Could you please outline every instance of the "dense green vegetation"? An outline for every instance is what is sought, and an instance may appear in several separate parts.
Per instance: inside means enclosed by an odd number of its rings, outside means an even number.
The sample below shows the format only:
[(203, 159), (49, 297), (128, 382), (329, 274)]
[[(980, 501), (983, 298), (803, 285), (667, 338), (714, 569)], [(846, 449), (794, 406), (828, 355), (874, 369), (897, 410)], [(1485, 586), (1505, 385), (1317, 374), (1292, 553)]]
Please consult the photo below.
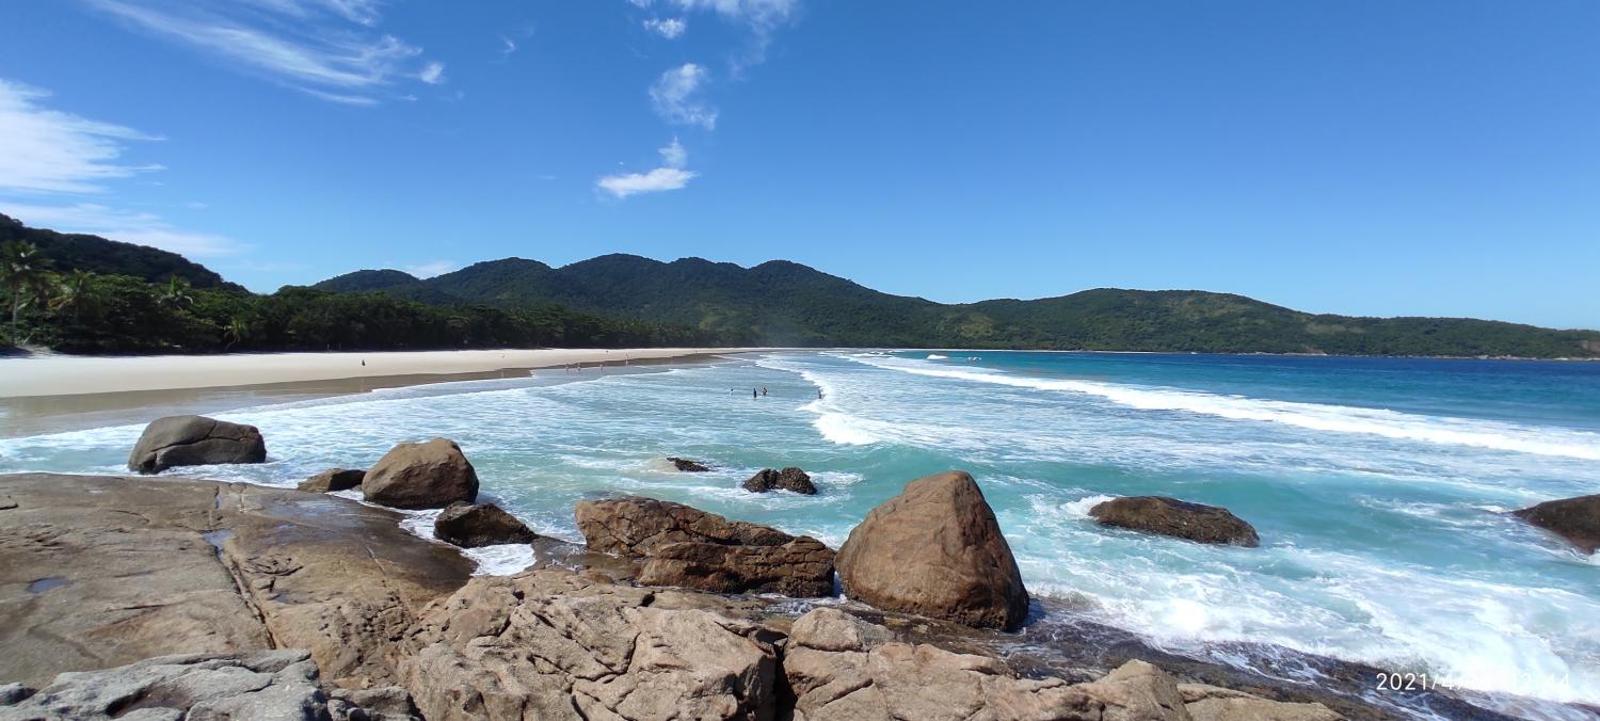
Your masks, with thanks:
[(270, 295), (254, 295), (226, 282), (199, 288), (184, 275), (170, 274), (164, 282), (154, 283), (133, 275), (96, 273), (73, 266), (73, 256), (48, 257), (42, 248), (14, 239), (0, 244), (0, 294), (6, 314), (0, 334), (0, 348), (23, 343), (79, 353), (198, 353), (232, 351), (333, 350), (377, 350), (570, 346), (605, 347), (714, 344), (718, 339), (699, 331), (575, 312), (547, 304), (508, 310), (481, 305), (429, 305), (380, 293), (338, 293), (290, 286)]
[(14, 341), (74, 352), (183, 352), (420, 349), (554, 346), (742, 345), (993, 348), (1541, 357), (1600, 357), (1600, 331), (1559, 331), (1502, 322), (1431, 318), (1358, 318), (1304, 313), (1235, 295), (1193, 291), (1092, 290), (1038, 301), (996, 300), (956, 306), (882, 293), (792, 262), (773, 261), (750, 268), (692, 258), (666, 263), (630, 255), (607, 255), (558, 268), (518, 258), (486, 262), (424, 281), (396, 270), (358, 271), (308, 287), (286, 287), (270, 295), (256, 295), (175, 254), (91, 236), (31, 229), (0, 215), (0, 291), (7, 322), (0, 324), (0, 347)]
[(159, 284), (176, 275), (197, 288), (228, 288), (243, 292), (243, 287), (227, 282), (217, 273), (178, 254), (145, 246), (108, 240), (99, 236), (59, 233), (51, 230), (30, 228), (13, 218), (0, 213), (0, 244), (14, 241), (31, 245), (57, 269), (80, 270), (101, 275), (126, 275)]
[(1148, 291), (1100, 289), (1040, 300), (995, 300), (957, 306), (885, 294), (798, 264), (777, 260), (750, 268), (693, 258), (664, 263), (634, 256), (608, 255), (557, 268), (518, 258), (487, 262), (424, 281), (396, 271), (360, 271), (316, 284), (321, 289), (377, 291), (428, 302), (478, 302), (508, 309), (550, 302), (585, 311), (695, 327), (720, 337), (767, 345), (1013, 348), (1192, 352), (1555, 357), (1600, 357), (1600, 332), (1552, 330), (1504, 322), (1435, 318), (1364, 318), (1309, 314), (1235, 295), (1195, 291)]

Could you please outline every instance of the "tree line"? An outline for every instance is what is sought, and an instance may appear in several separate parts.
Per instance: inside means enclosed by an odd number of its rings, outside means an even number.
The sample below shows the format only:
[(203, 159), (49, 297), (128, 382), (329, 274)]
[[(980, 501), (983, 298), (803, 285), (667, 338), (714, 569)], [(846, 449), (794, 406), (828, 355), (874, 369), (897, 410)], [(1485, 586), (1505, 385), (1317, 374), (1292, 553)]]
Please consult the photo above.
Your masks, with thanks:
[(377, 293), (336, 293), (289, 285), (270, 295), (254, 294), (232, 285), (200, 289), (178, 274), (157, 283), (133, 276), (57, 268), (29, 242), (12, 240), (0, 245), (0, 283), (7, 317), (0, 334), (0, 346), (41, 346), (72, 353), (205, 353), (241, 351), (410, 350), (566, 346), (597, 347), (722, 345), (728, 340), (708, 331), (575, 312), (553, 304), (512, 310), (479, 305), (434, 306)]

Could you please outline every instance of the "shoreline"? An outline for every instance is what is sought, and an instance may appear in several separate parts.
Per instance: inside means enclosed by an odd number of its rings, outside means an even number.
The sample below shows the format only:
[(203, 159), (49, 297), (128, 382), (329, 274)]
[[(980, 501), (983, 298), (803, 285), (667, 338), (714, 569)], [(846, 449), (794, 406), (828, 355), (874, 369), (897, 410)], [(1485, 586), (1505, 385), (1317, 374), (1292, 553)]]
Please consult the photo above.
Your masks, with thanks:
[(391, 386), (478, 379), (500, 373), (566, 366), (621, 365), (715, 355), (777, 350), (766, 348), (658, 348), (568, 349), (529, 349), (304, 353), (137, 356), (92, 356), (46, 355), (0, 358), (0, 399), (159, 391), (231, 388), (313, 382), (358, 381), (377, 383), (398, 377), (419, 376), (425, 379), (387, 384)]
[[(765, 349), (742, 349), (645, 349), (651, 356), (607, 357), (605, 350), (558, 351), (561, 362), (480, 370), (382, 374), (268, 382), (247, 382), (218, 385), (7, 396), (3, 391), (12, 380), (8, 375), (0, 384), (0, 439), (71, 431), (122, 424), (147, 422), (150, 418), (167, 415), (212, 414), (267, 403), (287, 403), (366, 393), (384, 389), (491, 380), (534, 377), (534, 371), (579, 364), (582, 368), (557, 375), (558, 381), (573, 381), (626, 369), (706, 363), (725, 356), (763, 351)], [(567, 360), (575, 353), (587, 358), (598, 353), (601, 360)], [(637, 349), (612, 349), (611, 353), (632, 354)], [(377, 354), (356, 354), (372, 360)], [(234, 358), (254, 359), (256, 354)], [(0, 359), (0, 370), (8, 366)]]

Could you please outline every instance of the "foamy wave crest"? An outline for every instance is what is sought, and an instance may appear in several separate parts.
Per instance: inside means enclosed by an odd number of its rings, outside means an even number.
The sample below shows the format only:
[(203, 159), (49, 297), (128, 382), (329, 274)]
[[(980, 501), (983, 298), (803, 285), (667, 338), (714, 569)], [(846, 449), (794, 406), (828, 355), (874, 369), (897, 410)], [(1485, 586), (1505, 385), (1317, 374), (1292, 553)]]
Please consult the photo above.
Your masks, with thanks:
[(996, 372), (937, 367), (914, 360), (850, 358), (856, 362), (898, 372), (1031, 389), (1087, 394), (1138, 410), (1186, 412), (1230, 419), (1274, 423), (1318, 431), (1375, 435), (1395, 439), (1600, 461), (1600, 434), (1562, 429), (1534, 428), (1490, 421), (1418, 415), (1380, 409), (1228, 396), (1169, 388), (1133, 386), (1093, 381), (1037, 378)]
[(838, 389), (833, 383), (818, 373), (768, 358), (757, 360), (756, 365), (773, 370), (797, 374), (820, 390), (821, 397), (802, 406), (801, 410), (817, 415), (811, 424), (826, 441), (841, 445), (867, 445), (882, 442), (883, 438), (869, 429), (871, 422), (845, 412), (837, 405)]
[(929, 360), (947, 360), (950, 356), (939, 354), (929, 354), (926, 359)]
[(1107, 501), (1114, 500), (1115, 497), (1107, 495), (1094, 495), (1064, 504), (1060, 508), (1070, 515), (1088, 519), (1090, 510), (1095, 506)]

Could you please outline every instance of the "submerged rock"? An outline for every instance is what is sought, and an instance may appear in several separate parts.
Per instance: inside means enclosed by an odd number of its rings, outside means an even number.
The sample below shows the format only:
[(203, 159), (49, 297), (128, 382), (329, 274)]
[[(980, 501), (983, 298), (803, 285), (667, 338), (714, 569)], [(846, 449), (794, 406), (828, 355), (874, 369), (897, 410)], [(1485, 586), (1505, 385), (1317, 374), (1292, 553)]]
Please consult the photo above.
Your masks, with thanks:
[(315, 475), (301, 482), (296, 488), (301, 491), (316, 493), (323, 493), (347, 490), (359, 487), (363, 481), (366, 471), (358, 469), (331, 468)]
[(676, 457), (668, 457), (667, 460), (675, 466), (676, 470), (683, 472), (709, 472), (711, 468), (703, 464), (693, 460)]
[(362, 485), (365, 501), (405, 509), (441, 508), (458, 501), (475, 502), (479, 487), (479, 481), (474, 468), (453, 440), (436, 438), (425, 442), (397, 444), (366, 472)]
[(675, 586), (726, 593), (749, 592), (775, 592), (795, 596), (831, 596), (834, 553), (815, 538), (791, 536), (772, 528), (728, 519), (680, 504), (640, 497), (579, 502), (576, 511), (577, 524), (591, 550), (644, 560), (638, 579), (644, 585)]
[(217, 464), (260, 463), (266, 460), (266, 448), (262, 435), (255, 426), (230, 423), (203, 416), (188, 415), (163, 417), (152, 422), (146, 427), (131, 453), (128, 462), (129, 469), (141, 473), (157, 473), (172, 467)]
[(699, 609), (669, 608), (648, 589), (596, 583), (569, 572), (546, 570), (510, 577), (479, 577), (428, 610), (404, 640), (399, 675), (428, 721), (579, 721), (585, 719), (770, 719), (776, 716), (778, 654), (772, 642), (777, 636), (750, 622)]
[(435, 521), (434, 532), (438, 539), (463, 548), (473, 548), (487, 545), (531, 543), (539, 537), (517, 518), (493, 504), (472, 504), (457, 502), (443, 510)]
[(965, 472), (953, 471), (916, 480), (907, 485), (901, 494), (872, 510), (864, 521), (853, 530), (839, 552), (837, 566), (846, 596), (882, 608), (944, 619), (971, 626), (1009, 630), (1020, 626), (1028, 612), (1029, 598), (1012, 553), (977, 483)]
[(744, 489), (751, 492), (760, 493), (776, 490), (785, 490), (802, 495), (815, 495), (817, 490), (808, 474), (798, 467), (787, 467), (780, 471), (769, 468), (761, 470), (741, 485)]
[(1531, 524), (1555, 533), (1575, 545), (1585, 553), (1593, 553), (1600, 548), (1600, 494), (1549, 501), (1512, 512), (1516, 516)]
[(1250, 547), (1259, 546), (1259, 537), (1253, 527), (1224, 508), (1157, 496), (1120, 497), (1100, 503), (1090, 509), (1089, 514), (1101, 524), (1175, 537), (1208, 544), (1229, 544)]

